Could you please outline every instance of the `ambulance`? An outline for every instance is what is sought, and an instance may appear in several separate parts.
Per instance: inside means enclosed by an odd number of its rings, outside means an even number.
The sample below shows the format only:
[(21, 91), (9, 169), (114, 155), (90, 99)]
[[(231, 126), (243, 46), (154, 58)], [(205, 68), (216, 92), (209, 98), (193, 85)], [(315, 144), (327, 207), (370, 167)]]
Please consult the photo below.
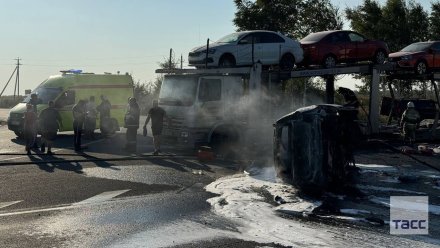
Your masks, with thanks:
[[(91, 96), (95, 96), (95, 104), (99, 105), (101, 101), (101, 96), (105, 96), (110, 102), (112, 106), (111, 111), (111, 118), (115, 118), (119, 126), (123, 125), (124, 117), (128, 98), (132, 97), (134, 92), (132, 77), (127, 74), (123, 75), (106, 73), (104, 74), (84, 73), (80, 70), (68, 70), (60, 71), (61, 75), (51, 76), (45, 80), (20, 103), (10, 110), (8, 118), (8, 129), (14, 131), (18, 137), (23, 136), (23, 125), (24, 113), (26, 110), (26, 105), (29, 101), (33, 93), (37, 94), (40, 104), (37, 105), (38, 114), (48, 106), (49, 101), (54, 101), (56, 109), (58, 110), (62, 118), (62, 126), (59, 131), (73, 131), (73, 122), (72, 107), (80, 100), (88, 100)], [(97, 123), (100, 123), (98, 118)]]

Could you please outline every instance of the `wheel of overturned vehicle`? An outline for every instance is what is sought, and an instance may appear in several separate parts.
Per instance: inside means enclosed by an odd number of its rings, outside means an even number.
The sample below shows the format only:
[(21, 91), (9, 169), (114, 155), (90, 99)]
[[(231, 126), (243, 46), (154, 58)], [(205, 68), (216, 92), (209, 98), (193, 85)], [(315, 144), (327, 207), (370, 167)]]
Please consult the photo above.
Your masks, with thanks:
[(375, 54), (373, 62), (376, 64), (384, 64), (386, 60), (387, 55), (386, 54), (383, 50), (378, 50)]
[(418, 75), (422, 75), (427, 73), (427, 65), (425, 61), (421, 61), (417, 62), (417, 63), (415, 67), (415, 73)]
[(332, 68), (336, 66), (336, 58), (332, 55), (327, 55), (324, 59), (323, 64), (325, 68)]
[(19, 138), (20, 139), (24, 137), (24, 133), (21, 131), (14, 131), (14, 132), (18, 139)]
[(292, 70), (295, 64), (295, 59), (293, 55), (289, 53), (285, 55), (284, 54), (279, 63), (281, 70)]
[(221, 57), (219, 61), (219, 67), (228, 67), (226, 68), (234, 67), (236, 66), (236, 62), (234, 57), (232, 55), (228, 54), (226, 54)]

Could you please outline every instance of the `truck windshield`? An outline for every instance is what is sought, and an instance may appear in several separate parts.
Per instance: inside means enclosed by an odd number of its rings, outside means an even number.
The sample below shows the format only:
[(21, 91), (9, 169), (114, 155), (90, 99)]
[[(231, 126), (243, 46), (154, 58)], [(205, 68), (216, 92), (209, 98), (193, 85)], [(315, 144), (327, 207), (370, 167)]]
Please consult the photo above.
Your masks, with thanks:
[(29, 102), (31, 98), (31, 94), (37, 93), (38, 99), (40, 99), (42, 104), (48, 104), (48, 102), (55, 99), (62, 91), (62, 89), (61, 88), (45, 87), (39, 87), (37, 88), (23, 100), (23, 103), (27, 103)]
[(196, 94), (197, 84), (197, 77), (176, 77), (170, 76), (165, 78), (163, 82), (160, 90), (159, 99), (161, 105), (180, 106), (191, 106), (194, 102)]

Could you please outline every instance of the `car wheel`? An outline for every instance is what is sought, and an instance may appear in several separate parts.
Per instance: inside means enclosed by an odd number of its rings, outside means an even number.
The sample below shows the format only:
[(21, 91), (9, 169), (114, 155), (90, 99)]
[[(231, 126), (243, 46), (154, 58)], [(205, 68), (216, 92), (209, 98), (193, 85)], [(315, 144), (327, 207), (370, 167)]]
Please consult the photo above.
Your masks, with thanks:
[(224, 57), (223, 55), (219, 61), (219, 67), (234, 67), (236, 66), (236, 62), (234, 57), (231, 55), (224, 55)]
[(336, 58), (332, 55), (327, 55), (324, 59), (323, 64), (325, 68), (332, 68), (336, 66)]
[(415, 72), (417, 75), (421, 75), (426, 74), (428, 69), (427, 66), (426, 62), (424, 61), (421, 61), (417, 62), (417, 63), (415, 67)]
[(373, 63), (374, 62), (376, 64), (384, 64), (386, 60), (386, 56), (387, 57), (384, 51), (380, 50), (378, 51), (377, 51), (374, 57)]
[(295, 59), (293, 55), (291, 54), (285, 54), (281, 59), (279, 63), (280, 68), (283, 70), (292, 70), (295, 64)]

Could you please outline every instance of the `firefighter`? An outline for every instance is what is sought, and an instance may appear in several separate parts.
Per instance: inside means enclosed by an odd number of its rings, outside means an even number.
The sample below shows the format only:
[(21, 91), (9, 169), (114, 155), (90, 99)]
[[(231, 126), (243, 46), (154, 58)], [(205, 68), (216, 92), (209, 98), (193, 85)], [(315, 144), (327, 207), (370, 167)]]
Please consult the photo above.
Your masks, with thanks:
[(129, 102), (126, 114), (124, 120), (125, 124), (125, 128), (127, 128), (126, 135), (127, 142), (126, 145), (126, 150), (129, 151), (136, 151), (137, 141), (137, 131), (139, 127), (140, 113), (140, 109), (138, 104), (135, 98), (131, 97), (130, 99), (129, 97)]
[(409, 141), (409, 144), (413, 144), (414, 141), (415, 143), (415, 134), (418, 124), (420, 120), (420, 116), (419, 112), (415, 109), (415, 106), (413, 102), (408, 102), (407, 104), (407, 108), (404, 112), (401, 120), (400, 125), (402, 128), (404, 138), (404, 142)]
[(144, 125), (144, 130), (151, 118), (152, 123), (151, 126), (153, 137), (153, 141), (155, 149), (153, 154), (158, 155), (160, 151), (161, 140), (161, 136), (163, 127), (163, 121), (165, 117), (166, 119), (166, 112), (162, 108), (158, 106), (158, 100), (154, 100), (153, 102), (153, 106), (154, 107), (149, 110), (147, 118)]

